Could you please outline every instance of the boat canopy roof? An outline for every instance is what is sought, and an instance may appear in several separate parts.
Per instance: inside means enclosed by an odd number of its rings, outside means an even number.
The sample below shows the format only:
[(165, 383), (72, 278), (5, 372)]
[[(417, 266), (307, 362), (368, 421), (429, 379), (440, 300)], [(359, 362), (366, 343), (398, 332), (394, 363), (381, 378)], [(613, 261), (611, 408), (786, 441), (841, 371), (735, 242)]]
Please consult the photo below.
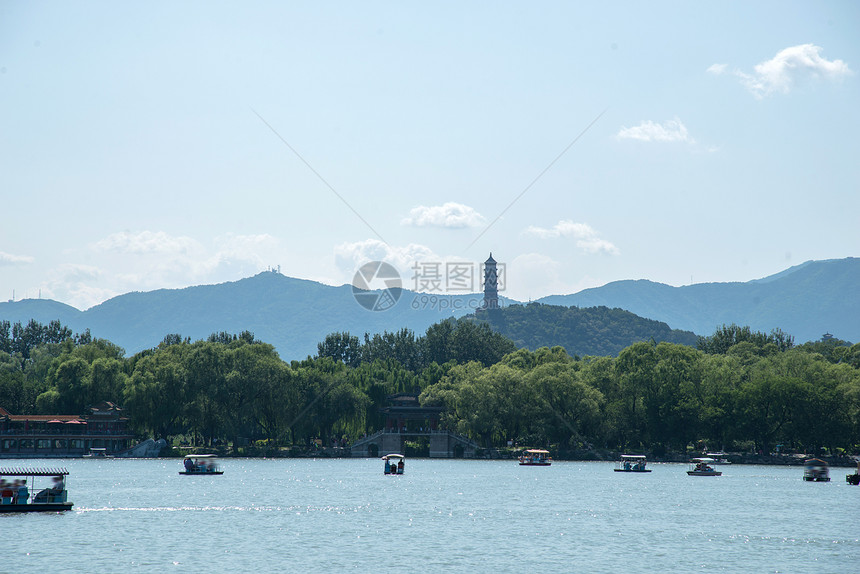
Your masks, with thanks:
[(187, 455), (183, 458), (190, 459), (211, 458), (217, 458), (217, 455), (213, 454), (196, 454), (198, 455), (190, 454), (192, 455)]
[(641, 460), (646, 460), (646, 456), (644, 455), (632, 455), (624, 454), (620, 456), (622, 459)]
[(387, 460), (391, 458), (396, 458), (405, 459), (405, 456), (401, 454), (393, 453), (392, 454), (388, 454), (381, 457), (383, 460)]
[(524, 452), (528, 453), (535, 454), (549, 454), (549, 450), (537, 449), (528, 449)]
[(820, 459), (812, 458), (814, 459), (809, 459), (805, 461), (805, 465), (810, 466), (828, 466), (827, 462)]
[(30, 469), (26, 468), (0, 468), (0, 476), (65, 476), (70, 473), (64, 468), (34, 468)]
[(714, 462), (714, 459), (709, 457), (696, 457), (698, 458), (693, 458), (692, 457), (691, 462), (698, 463), (698, 462), (705, 463), (709, 463)]

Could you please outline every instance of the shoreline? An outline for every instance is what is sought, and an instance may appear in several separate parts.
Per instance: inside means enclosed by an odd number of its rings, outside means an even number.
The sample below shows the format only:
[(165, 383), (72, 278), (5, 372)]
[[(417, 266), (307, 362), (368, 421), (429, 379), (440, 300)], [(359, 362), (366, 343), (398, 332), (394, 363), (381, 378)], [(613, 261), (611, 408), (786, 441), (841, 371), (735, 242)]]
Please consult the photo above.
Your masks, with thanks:
[[(371, 458), (369, 457), (353, 457), (349, 447), (332, 447), (313, 449), (282, 447), (276, 449), (268, 448), (240, 447), (237, 451), (227, 448), (213, 448), (199, 447), (192, 449), (169, 449), (158, 456), (146, 457), (112, 456), (96, 459), (101, 460), (113, 458), (144, 459), (180, 459), (187, 454), (212, 453), (221, 458), (302, 458), (310, 459), (323, 458)], [(718, 466), (745, 465), (764, 465), (803, 466), (805, 459), (818, 458), (827, 462), (831, 468), (856, 468), (860, 459), (858, 455), (829, 456), (802, 454), (777, 454), (763, 455), (748, 453), (726, 453), (724, 458), (729, 464), (718, 464)], [(601, 450), (556, 451), (551, 458), (555, 461), (584, 462), (617, 462), (622, 454), (645, 454), (649, 463), (688, 463), (692, 457), (707, 456), (703, 453), (693, 452), (684, 454), (674, 453), (657, 456), (648, 453)], [(516, 460), (521, 449), (506, 449), (482, 449), (474, 456), (462, 460)], [(38, 455), (30, 454), (9, 456), (9, 453), (2, 453), (0, 460), (17, 460), (21, 461), (43, 459), (59, 460), (85, 458), (81, 456), (55, 455)], [(406, 452), (406, 457), (414, 459), (431, 459), (427, 454)], [(433, 458), (433, 460), (453, 460), (448, 458)]]

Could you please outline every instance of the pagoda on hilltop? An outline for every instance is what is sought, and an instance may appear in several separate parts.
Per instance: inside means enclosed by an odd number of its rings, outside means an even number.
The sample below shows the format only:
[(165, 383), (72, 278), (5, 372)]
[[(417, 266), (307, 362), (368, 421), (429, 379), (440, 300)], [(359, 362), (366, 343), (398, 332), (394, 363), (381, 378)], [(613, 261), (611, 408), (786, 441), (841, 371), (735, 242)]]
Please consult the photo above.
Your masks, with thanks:
[(484, 286), (484, 295), (482, 309), (490, 311), (499, 309), (498, 294), (498, 278), (497, 263), (494, 259), (491, 252), (489, 257), (484, 263), (484, 276), (483, 280)]

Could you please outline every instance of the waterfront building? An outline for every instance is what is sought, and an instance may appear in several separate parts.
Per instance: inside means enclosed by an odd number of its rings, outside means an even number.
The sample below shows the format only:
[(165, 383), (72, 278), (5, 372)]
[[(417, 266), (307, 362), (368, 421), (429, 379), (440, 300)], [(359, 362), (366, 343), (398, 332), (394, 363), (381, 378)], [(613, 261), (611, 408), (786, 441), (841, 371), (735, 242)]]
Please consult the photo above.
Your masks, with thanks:
[(127, 428), (128, 419), (122, 415), (122, 409), (111, 402), (103, 402), (89, 407), (86, 415), (13, 415), (0, 406), (0, 458), (39, 458), (83, 456), (93, 448), (104, 449), (107, 454), (113, 454), (126, 450), (131, 446), (134, 436)]

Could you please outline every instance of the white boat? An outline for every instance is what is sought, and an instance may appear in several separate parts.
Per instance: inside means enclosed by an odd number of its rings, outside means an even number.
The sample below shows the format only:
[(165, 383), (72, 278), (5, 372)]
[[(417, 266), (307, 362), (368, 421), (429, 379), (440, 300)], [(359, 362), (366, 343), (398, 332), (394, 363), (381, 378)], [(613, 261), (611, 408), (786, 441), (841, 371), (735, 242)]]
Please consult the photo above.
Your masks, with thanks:
[(713, 458), (715, 465), (729, 465), (732, 463), (728, 459), (726, 453), (722, 452), (715, 452), (711, 453), (706, 453), (706, 457)]
[[(60, 468), (41, 468), (35, 469), (13, 468), (1, 468), (0, 473), (0, 513), (41, 512), (54, 512), (71, 510), (74, 503), (67, 501), (67, 491), (65, 487), (65, 477), (69, 474), (67, 470)], [(42, 479), (50, 476), (51, 481), (49, 486), (37, 487), (37, 478)]]
[(113, 458), (113, 455), (109, 455), (106, 448), (93, 447), (89, 449), (87, 453), (83, 455), (83, 458)]
[(828, 463), (822, 460), (813, 458), (814, 459), (809, 459), (804, 462), (804, 472), (803, 479), (804, 481), (825, 482), (830, 482)]
[(541, 449), (527, 449), (519, 458), (519, 464), (525, 466), (550, 466), (552, 462), (552, 458), (549, 455), (549, 451)]
[(223, 472), (217, 463), (217, 455), (213, 454), (200, 454), (198, 455), (186, 455), (183, 462), (184, 470), (178, 473), (182, 475), (222, 475)]
[(714, 463), (714, 459), (709, 457), (699, 457), (697, 458), (692, 458), (690, 462), (691, 466), (687, 473), (690, 476), (721, 476), (722, 472), (718, 471), (713, 468)]
[(631, 472), (642, 473), (651, 472), (651, 469), (646, 468), (646, 455), (631, 455), (623, 454), (618, 462), (617, 467), (613, 470), (616, 472)]
[(384, 470), (384, 474), (389, 475), (400, 475), (404, 474), (405, 468), (405, 455), (395, 453), (386, 455), (380, 458), (385, 461)]

